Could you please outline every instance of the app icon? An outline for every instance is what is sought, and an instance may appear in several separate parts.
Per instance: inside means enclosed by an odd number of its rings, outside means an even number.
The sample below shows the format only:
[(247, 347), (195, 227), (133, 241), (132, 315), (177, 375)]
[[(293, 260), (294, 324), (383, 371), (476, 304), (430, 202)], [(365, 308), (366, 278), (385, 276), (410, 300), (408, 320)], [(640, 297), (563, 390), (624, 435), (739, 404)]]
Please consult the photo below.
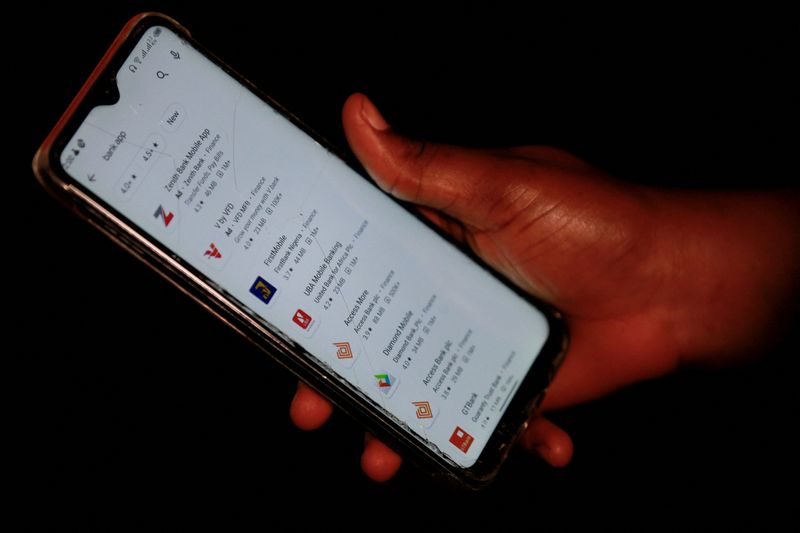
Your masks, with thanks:
[(173, 212), (168, 212), (164, 209), (162, 205), (159, 205), (158, 209), (155, 211), (154, 216), (155, 219), (161, 218), (163, 222), (165, 227), (168, 227), (174, 216)]
[(394, 378), (388, 374), (375, 374), (374, 376), (377, 380), (378, 387), (381, 389), (387, 389), (392, 387)]
[(398, 381), (396, 377), (387, 372), (387, 373), (374, 374), (375, 382), (378, 389), (381, 393), (387, 397), (391, 397), (396, 390)]
[(419, 419), (429, 419), (433, 418), (433, 413), (429, 401), (420, 401), (411, 403), (416, 407), (416, 417)]
[(298, 325), (302, 330), (307, 330), (313, 321), (312, 317), (301, 309), (298, 309), (295, 313), (292, 319), (294, 323)]
[(261, 277), (257, 277), (250, 289), (250, 292), (258, 298), (265, 304), (269, 304), (275, 295), (277, 288), (262, 278)]
[(474, 439), (473, 437), (460, 427), (456, 426), (454, 431), (449, 440), (449, 441), (463, 452), (463, 453), (467, 453)]
[(332, 344), (337, 347), (337, 353), (336, 351), (337, 358), (342, 359), (352, 359), (353, 355), (350, 344), (349, 342), (337, 342)]
[(214, 243), (211, 243), (208, 249), (204, 252), (204, 256), (208, 258), (213, 258), (218, 259), (222, 257), (222, 256), (219, 250)]

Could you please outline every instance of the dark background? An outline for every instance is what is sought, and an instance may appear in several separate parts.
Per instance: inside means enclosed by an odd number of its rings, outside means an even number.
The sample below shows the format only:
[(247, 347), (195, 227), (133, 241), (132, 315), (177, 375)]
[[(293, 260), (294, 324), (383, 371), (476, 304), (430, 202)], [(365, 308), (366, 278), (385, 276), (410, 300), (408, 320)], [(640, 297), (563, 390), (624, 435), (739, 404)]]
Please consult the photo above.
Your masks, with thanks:
[(362, 431), (342, 414), (313, 435), (292, 427), (287, 410), (296, 380), (163, 281), (49, 198), (34, 182), (29, 159), (126, 20), (134, 13), (152, 8), (175, 16), (203, 43), (339, 147), (346, 148), (338, 117), (343, 100), (356, 89), (371, 95), (394, 126), (412, 135), (466, 145), (553, 144), (573, 151), (611, 173), (631, 181), (685, 187), (772, 187), (798, 184), (797, 83), (798, 27), (787, 13), (682, 10), (556, 13), (532, 6), (524, 11), (464, 5), (437, 8), (400, 2), (387, 7), (251, 7), (230, 1), (212, 7), (168, 2), (115, 2), (96, 12), (70, 2), (57, 9), (28, 2), (29, 16), (6, 21), (5, 57), (5, 85), (17, 94), (7, 101), (7, 184), (5, 200), (10, 238), (4, 242), (10, 318), (4, 327), (6, 357), (22, 365), (10, 372), (9, 427), (11, 484), (29, 524), (165, 526), (248, 523), (260, 528), (322, 528), (340, 524), (358, 529), (510, 527), (521, 519), (530, 529), (568, 527), (768, 527), (796, 520), (797, 439), (796, 341), (786, 337), (754, 363), (734, 369), (686, 371), (553, 416), (575, 438), (575, 459), (567, 469), (552, 470), (530, 455), (514, 454), (492, 486), (478, 494), (463, 494), (432, 484), (426, 476), (407, 466), (387, 485), (372, 484), (358, 470)]

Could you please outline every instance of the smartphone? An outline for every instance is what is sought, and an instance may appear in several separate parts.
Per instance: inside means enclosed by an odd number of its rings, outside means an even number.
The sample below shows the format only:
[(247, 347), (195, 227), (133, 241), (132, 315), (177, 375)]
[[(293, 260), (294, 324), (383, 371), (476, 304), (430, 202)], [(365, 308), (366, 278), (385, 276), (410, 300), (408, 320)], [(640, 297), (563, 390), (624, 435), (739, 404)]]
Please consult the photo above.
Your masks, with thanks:
[(417, 216), (413, 209), (389, 197), (320, 138), (195, 41), (186, 29), (165, 15), (144, 12), (129, 21), (34, 157), (33, 170), (40, 183), (77, 213), (181, 289), (402, 454), (431, 473), (477, 489), (493, 478), (538, 403), (564, 354), (568, 336), (557, 312), (516, 290)]

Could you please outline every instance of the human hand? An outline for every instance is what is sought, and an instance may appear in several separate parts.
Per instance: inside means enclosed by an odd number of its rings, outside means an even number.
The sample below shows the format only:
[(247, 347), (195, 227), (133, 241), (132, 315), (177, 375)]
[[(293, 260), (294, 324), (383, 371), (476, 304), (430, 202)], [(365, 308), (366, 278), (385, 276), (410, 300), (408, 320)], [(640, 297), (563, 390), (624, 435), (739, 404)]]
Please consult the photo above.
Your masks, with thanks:
[[(670, 191), (617, 182), (585, 162), (561, 150), (540, 146), (477, 150), (415, 141), (394, 133), (369, 100), (362, 95), (352, 95), (343, 108), (343, 124), (352, 149), (375, 181), (394, 197), (417, 204), (425, 216), (465, 245), (517, 286), (562, 310), (568, 322), (571, 336), (569, 352), (546, 397), (542, 410), (561, 408), (594, 399), (629, 384), (661, 376), (691, 362), (720, 363), (754, 351), (779, 321), (781, 307), (796, 292), (799, 276), (797, 194), (751, 194)], [(573, 450), (568, 434), (540, 416), (531, 420), (520, 443), (556, 467), (569, 463)], [(313, 429), (325, 422), (332, 410), (329, 402), (301, 383), (290, 410), (293, 421), (302, 429)], [(400, 456), (376, 439), (367, 437), (362, 458), (362, 469), (375, 481), (389, 479), (401, 465)]]

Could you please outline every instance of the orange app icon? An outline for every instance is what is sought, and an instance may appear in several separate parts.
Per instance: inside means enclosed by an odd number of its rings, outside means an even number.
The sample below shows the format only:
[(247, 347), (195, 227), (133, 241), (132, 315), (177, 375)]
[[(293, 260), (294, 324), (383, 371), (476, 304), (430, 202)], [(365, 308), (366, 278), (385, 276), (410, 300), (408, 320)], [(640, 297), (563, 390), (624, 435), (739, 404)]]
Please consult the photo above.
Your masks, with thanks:
[(449, 442), (456, 446), (461, 451), (466, 454), (468, 451), (474, 439), (473, 437), (460, 427), (456, 426), (454, 431), (449, 440)]
[(336, 351), (337, 358), (342, 359), (352, 359), (353, 355), (350, 344), (349, 342), (337, 342), (333, 343), (337, 348), (337, 353)]
[(433, 413), (429, 401), (419, 401), (411, 403), (416, 407), (416, 417), (419, 419), (429, 419), (433, 418)]

